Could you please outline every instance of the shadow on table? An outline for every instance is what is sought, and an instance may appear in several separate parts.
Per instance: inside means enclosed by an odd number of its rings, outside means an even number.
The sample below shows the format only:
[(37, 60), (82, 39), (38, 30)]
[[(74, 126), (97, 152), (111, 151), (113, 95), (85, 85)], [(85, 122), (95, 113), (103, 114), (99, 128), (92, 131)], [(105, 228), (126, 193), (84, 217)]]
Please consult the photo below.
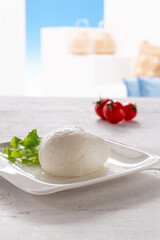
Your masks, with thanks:
[(127, 126), (130, 127), (136, 127), (136, 128), (141, 126), (141, 123), (140, 122), (136, 120), (126, 121), (122, 121), (116, 124), (108, 123), (110, 122), (100, 119), (96, 119), (98, 120), (94, 123), (101, 125), (99, 126), (107, 126), (116, 128), (117, 127), (122, 128)]
[[(146, 172), (137, 174), (123, 178), (104, 183), (82, 188), (71, 190), (43, 196), (36, 196), (25, 193), (6, 182), (9, 187), (10, 194), (16, 202), (10, 206), (15, 214), (17, 216), (23, 218), (23, 221), (33, 221), (35, 225), (41, 223), (46, 224), (70, 224), (74, 222), (88, 221), (94, 218), (105, 214), (107, 218), (121, 210), (125, 209), (127, 210), (139, 208), (142, 205), (156, 200), (160, 198), (160, 184), (159, 177), (156, 176), (156, 172), (152, 171), (152, 175)], [(5, 182), (1, 186), (1, 191), (4, 192)]]

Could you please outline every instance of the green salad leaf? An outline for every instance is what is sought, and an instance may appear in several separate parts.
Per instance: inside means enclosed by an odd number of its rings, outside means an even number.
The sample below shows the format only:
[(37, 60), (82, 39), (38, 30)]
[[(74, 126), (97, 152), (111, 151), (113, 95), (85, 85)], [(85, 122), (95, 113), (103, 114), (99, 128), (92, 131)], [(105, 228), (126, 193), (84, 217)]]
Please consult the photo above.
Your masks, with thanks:
[(21, 139), (17, 137), (13, 137), (11, 140), (10, 145), (12, 147), (6, 147), (4, 150), (3, 154), (10, 162), (15, 163), (20, 163), (30, 165), (39, 165), (38, 151), (38, 147), (40, 143), (40, 138), (37, 133), (37, 130), (35, 129), (28, 133), (28, 135), (23, 139)]

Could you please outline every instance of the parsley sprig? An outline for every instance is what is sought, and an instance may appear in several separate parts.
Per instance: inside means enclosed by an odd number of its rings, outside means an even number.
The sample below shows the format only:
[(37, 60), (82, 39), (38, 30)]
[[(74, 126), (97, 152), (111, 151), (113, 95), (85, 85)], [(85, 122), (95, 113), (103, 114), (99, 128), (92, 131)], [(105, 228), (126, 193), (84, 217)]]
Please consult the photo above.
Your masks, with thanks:
[(17, 137), (13, 137), (10, 143), (11, 147), (7, 147), (5, 148), (3, 153), (4, 155), (10, 162), (15, 163), (20, 163), (30, 165), (39, 165), (38, 151), (38, 147), (40, 143), (40, 138), (37, 133), (37, 130), (35, 129), (28, 133), (28, 135), (23, 139), (21, 139)]

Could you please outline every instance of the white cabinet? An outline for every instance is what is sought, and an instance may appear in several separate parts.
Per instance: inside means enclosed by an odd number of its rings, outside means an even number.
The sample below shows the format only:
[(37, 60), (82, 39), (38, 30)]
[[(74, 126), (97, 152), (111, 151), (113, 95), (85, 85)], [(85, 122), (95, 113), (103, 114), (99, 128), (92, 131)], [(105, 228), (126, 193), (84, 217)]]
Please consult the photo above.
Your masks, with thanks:
[(43, 87), (44, 95), (57, 96), (73, 96), (82, 97), (80, 96), (90, 97), (98, 95), (102, 95), (114, 97), (121, 97), (125, 96), (125, 88), (122, 82), (122, 78), (130, 75), (131, 71), (132, 63), (132, 58), (123, 56), (111, 55), (98, 55), (94, 54), (94, 40), (97, 33), (97, 28), (92, 28), (88, 30), (92, 39), (92, 46), (93, 52), (89, 55), (83, 55), (83, 56), (71, 54), (71, 44), (73, 37), (76, 32), (76, 28), (70, 27), (61, 27), (59, 28), (43, 28), (41, 31), (41, 51), (42, 69), (42, 73)]

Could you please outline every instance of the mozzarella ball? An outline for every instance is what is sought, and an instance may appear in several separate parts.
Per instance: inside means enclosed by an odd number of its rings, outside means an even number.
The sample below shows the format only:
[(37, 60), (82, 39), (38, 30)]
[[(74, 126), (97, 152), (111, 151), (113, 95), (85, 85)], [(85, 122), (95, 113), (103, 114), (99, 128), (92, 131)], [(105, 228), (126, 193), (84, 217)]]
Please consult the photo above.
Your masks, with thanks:
[(64, 128), (50, 133), (42, 138), (39, 148), (39, 159), (42, 169), (46, 172), (52, 175), (60, 177), (78, 177), (87, 175), (95, 172), (101, 168), (107, 160), (109, 153), (109, 148), (107, 142), (103, 139), (78, 127), (66, 127)]

